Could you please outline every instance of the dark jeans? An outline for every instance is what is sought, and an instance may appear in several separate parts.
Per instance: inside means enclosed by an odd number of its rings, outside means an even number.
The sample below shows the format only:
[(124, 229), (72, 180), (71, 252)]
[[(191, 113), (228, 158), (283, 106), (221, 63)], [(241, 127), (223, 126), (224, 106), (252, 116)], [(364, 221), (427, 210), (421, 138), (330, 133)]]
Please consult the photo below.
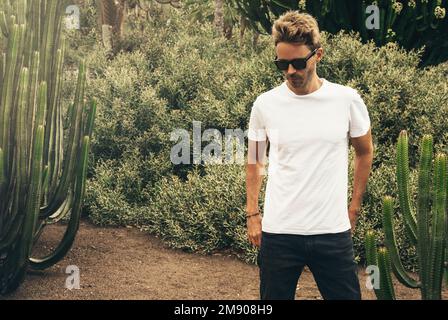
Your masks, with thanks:
[(305, 265), (308, 266), (313, 275), (323, 299), (352, 300), (361, 299), (359, 280), (357, 274), (357, 265), (354, 260), (353, 245), (350, 229), (348, 231), (334, 234), (306, 235), (277, 234), (262, 232), (261, 246), (258, 255), (258, 263), (260, 270), (260, 299), (265, 300), (294, 300), (296, 291), (297, 283)]

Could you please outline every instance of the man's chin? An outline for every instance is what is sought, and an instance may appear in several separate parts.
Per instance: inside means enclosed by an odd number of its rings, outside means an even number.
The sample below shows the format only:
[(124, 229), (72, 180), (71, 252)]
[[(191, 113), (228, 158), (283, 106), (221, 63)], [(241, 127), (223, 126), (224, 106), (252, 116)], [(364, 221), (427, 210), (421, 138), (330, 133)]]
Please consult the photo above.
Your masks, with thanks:
[(293, 87), (296, 88), (298, 88), (303, 87), (304, 83), (303, 79), (293, 79), (295, 80), (288, 79), (289, 84)]

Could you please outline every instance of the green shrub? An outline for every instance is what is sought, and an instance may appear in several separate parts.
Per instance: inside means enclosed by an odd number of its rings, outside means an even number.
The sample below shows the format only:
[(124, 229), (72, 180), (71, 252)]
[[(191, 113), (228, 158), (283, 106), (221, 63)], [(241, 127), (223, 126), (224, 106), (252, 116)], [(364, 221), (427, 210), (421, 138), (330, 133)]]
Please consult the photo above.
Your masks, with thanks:
[(246, 261), (255, 263), (256, 250), (248, 243), (244, 208), (245, 204), (245, 173), (244, 166), (235, 164), (227, 165), (209, 165), (205, 167), (205, 175), (200, 174), (197, 170), (190, 172), (185, 182), (174, 176), (164, 178), (157, 184), (156, 191), (151, 199), (151, 203), (145, 215), (148, 222), (146, 229), (158, 235), (173, 247), (191, 251), (209, 253), (217, 250), (230, 249)]
[[(86, 54), (91, 70), (88, 89), (90, 95), (98, 97), (98, 108), (86, 208), (96, 223), (120, 225), (134, 224), (158, 234), (174, 247), (204, 252), (229, 248), (248, 261), (254, 261), (255, 249), (247, 242), (245, 222), (242, 215), (245, 203), (244, 172), (242, 166), (232, 165), (199, 166), (191, 165), (171, 165), (169, 154), (175, 142), (169, 140), (173, 129), (186, 129), (191, 133), (193, 120), (202, 122), (202, 129), (215, 128), (224, 133), (223, 129), (246, 129), (252, 103), (258, 95), (281, 83), (282, 78), (271, 62), (274, 56), (271, 38), (261, 37), (258, 48), (254, 50), (248, 43), (241, 46), (235, 38), (229, 41), (215, 37), (212, 25), (190, 23), (180, 14), (174, 14), (168, 22), (151, 22), (142, 30), (131, 30), (132, 52), (123, 51), (110, 61), (99, 47)], [(358, 260), (363, 261), (364, 255), (362, 242), (365, 228), (381, 230), (381, 198), (386, 194), (397, 195), (394, 181), (395, 145), (398, 134), (402, 129), (407, 129), (410, 135), (410, 164), (413, 169), (417, 162), (417, 143), (423, 134), (433, 134), (437, 151), (446, 148), (448, 141), (447, 123), (448, 105), (447, 63), (425, 69), (417, 69), (420, 53), (405, 51), (392, 44), (378, 49), (372, 43), (362, 44), (356, 35), (342, 33), (331, 37), (324, 34), (325, 56), (318, 68), (319, 75), (329, 80), (358, 89), (368, 106), (372, 124), (375, 152), (374, 166), (364, 198), (363, 215), (355, 235), (355, 247)], [(406, 239), (402, 236), (398, 239), (407, 267), (415, 266), (412, 249), (408, 247)], [(398, 231), (403, 227), (397, 223)]]
[[(167, 27), (159, 26), (157, 32), (146, 32), (134, 31), (133, 36), (140, 39), (135, 51), (118, 53), (113, 60), (108, 60), (104, 51), (97, 48), (87, 56), (92, 71), (88, 89), (90, 94), (97, 97), (98, 101), (97, 123), (92, 148), (93, 152), (92, 181), (96, 181), (95, 170), (102, 161), (113, 160), (114, 165), (120, 166), (123, 161), (129, 161), (125, 154), (132, 154), (139, 166), (139, 176), (142, 180), (140, 192), (150, 188), (163, 176), (174, 173), (184, 179), (193, 166), (171, 166), (169, 155), (174, 142), (170, 141), (171, 132), (175, 129), (186, 129), (191, 132), (193, 121), (202, 121), (202, 128), (216, 128), (224, 134), (225, 128), (245, 128), (251, 106), (257, 95), (272, 85), (271, 78), (266, 76), (272, 68), (266, 61), (262, 64), (251, 58), (242, 57), (236, 53), (236, 44), (222, 39), (217, 39), (209, 43), (213, 34), (211, 26), (197, 26), (197, 30), (186, 29), (174, 33), (176, 19)], [(144, 205), (143, 201), (130, 201), (131, 205)], [(254, 54), (249, 49), (247, 55)], [(106, 194), (109, 187), (105, 187)]]
[(359, 91), (368, 107), (372, 125), (372, 131), (376, 152), (374, 163), (374, 168), (378, 167), (383, 163), (395, 163), (389, 158), (393, 155), (389, 150), (396, 142), (399, 132), (405, 128), (413, 136), (409, 146), (410, 154), (410, 167), (415, 168), (418, 158), (418, 142), (424, 134), (432, 134), (439, 149), (446, 147), (448, 140), (447, 121), (444, 115), (448, 114), (448, 100), (447, 63), (421, 70), (417, 68), (421, 52), (407, 52), (392, 43), (380, 48), (375, 47), (372, 42), (363, 45), (355, 34), (339, 34), (324, 40), (325, 56), (319, 69), (319, 74), (332, 81), (351, 86)]
[(136, 211), (133, 205), (136, 196), (140, 198), (143, 197), (141, 185), (141, 179), (137, 170), (138, 166), (135, 165), (135, 159), (128, 158), (124, 161), (107, 160), (96, 165), (94, 178), (87, 183), (86, 202), (88, 205), (89, 216), (94, 223), (101, 225), (105, 225), (122, 226), (135, 224), (136, 220)]

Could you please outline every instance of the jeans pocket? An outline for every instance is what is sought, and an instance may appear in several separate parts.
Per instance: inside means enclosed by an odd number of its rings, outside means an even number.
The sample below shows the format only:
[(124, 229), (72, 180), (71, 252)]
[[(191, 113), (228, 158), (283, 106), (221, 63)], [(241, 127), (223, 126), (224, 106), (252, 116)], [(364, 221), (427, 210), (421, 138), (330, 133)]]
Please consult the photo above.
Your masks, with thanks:
[(336, 257), (340, 255), (343, 256), (352, 255), (353, 249), (353, 243), (350, 230), (338, 233), (330, 234), (326, 234), (319, 236), (315, 239), (314, 246), (316, 250), (321, 253), (328, 256), (334, 256)]

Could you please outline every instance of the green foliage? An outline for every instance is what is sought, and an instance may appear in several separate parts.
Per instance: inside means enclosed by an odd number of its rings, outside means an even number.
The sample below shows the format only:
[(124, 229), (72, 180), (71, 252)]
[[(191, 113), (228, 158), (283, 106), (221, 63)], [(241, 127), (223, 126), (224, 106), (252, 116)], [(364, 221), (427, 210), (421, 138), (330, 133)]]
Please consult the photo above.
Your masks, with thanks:
[[(213, 22), (214, 18), (215, 6), (215, 0), (185, 0), (183, 2), (183, 6), (191, 20), (192, 21), (198, 21), (202, 23), (206, 22)], [(231, 25), (236, 25), (239, 21), (239, 13), (236, 5), (233, 0), (223, 1), (223, 14), (224, 24)]]
[[(420, 160), (418, 174), (418, 190), (415, 210), (409, 186), (408, 141), (407, 134), (404, 130), (400, 134), (397, 145), (397, 167), (396, 171), (399, 193), (400, 211), (404, 221), (406, 234), (417, 251), (419, 270), (419, 278), (418, 282), (408, 275), (402, 264), (397, 245), (393, 219), (394, 211), (393, 198), (389, 196), (383, 197), (383, 225), (387, 250), (380, 248), (377, 255), (385, 251), (387, 259), (378, 260), (382, 288), (377, 298), (382, 299), (389, 297), (394, 300), (393, 287), (391, 277), (391, 269), (399, 281), (409, 288), (420, 288), (422, 299), (441, 299), (441, 292), (444, 269), (446, 265), (446, 259), (445, 255), (446, 245), (447, 205), (448, 179), (447, 172), (448, 166), (446, 154), (440, 153), (436, 155), (433, 166), (433, 145), (432, 136), (426, 134), (422, 139), (420, 150)], [(365, 236), (370, 240), (366, 242), (366, 249), (369, 254), (369, 263), (375, 263), (371, 253), (374, 241), (371, 231)], [(384, 267), (386, 262), (392, 268)], [(431, 179), (432, 171), (434, 175)]]
[[(237, 167), (221, 165), (214, 166), (172, 165), (169, 156), (173, 143), (169, 136), (174, 129), (185, 129), (192, 134), (192, 120), (202, 121), (202, 129), (215, 128), (224, 134), (223, 129), (246, 129), (252, 103), (258, 95), (281, 83), (282, 78), (271, 61), (275, 55), (271, 38), (261, 36), (259, 48), (255, 50), (250, 45), (233, 40), (228, 41), (217, 36), (211, 24), (190, 23), (182, 11), (171, 14), (169, 21), (155, 20), (147, 23), (144, 30), (136, 29), (128, 35), (133, 41), (132, 52), (123, 51), (110, 61), (98, 46), (86, 54), (86, 59), (92, 67), (88, 94), (98, 97), (98, 113), (95, 135), (92, 142), (93, 158), (91, 162), (86, 209), (96, 223), (120, 225), (134, 224), (160, 235), (176, 247), (207, 252), (226, 247), (237, 252), (248, 261), (254, 261), (254, 250), (246, 240), (245, 221), (235, 219), (234, 232), (217, 224), (219, 220), (228, 221), (226, 214), (238, 215), (244, 210), (245, 184), (236, 173)], [(448, 73), (447, 63), (425, 69), (417, 68), (421, 52), (407, 52), (392, 44), (377, 49), (373, 43), (363, 44), (355, 34), (340, 33), (335, 36), (324, 33), (325, 56), (318, 68), (319, 75), (331, 81), (356, 88), (365, 100), (371, 117), (375, 151), (374, 166), (364, 198), (362, 216), (355, 234), (355, 250), (358, 261), (364, 262), (365, 256), (363, 243), (365, 231), (371, 229), (379, 236), (382, 226), (382, 197), (386, 193), (398, 198), (398, 190), (391, 190), (390, 186), (396, 177), (391, 166), (394, 162), (394, 138), (404, 127), (412, 131), (409, 148), (411, 191), (416, 188), (418, 159), (414, 150), (418, 148), (417, 141), (426, 133), (434, 134), (435, 150), (442, 151), (447, 145), (446, 120), (443, 115), (448, 113), (448, 86), (445, 80)], [(405, 269), (417, 270), (415, 249), (403, 233), (405, 226), (398, 218), (394, 228), (398, 234), (397, 241)], [(218, 181), (234, 176), (235, 183), (227, 189), (217, 187), (215, 182), (208, 177), (213, 172), (221, 175)], [(220, 211), (213, 211), (212, 204), (197, 190), (208, 190), (208, 199), (213, 196)], [(202, 215), (190, 233), (186, 226), (192, 226), (196, 214)], [(206, 209), (218, 215), (207, 215), (197, 204), (206, 204)], [(227, 197), (240, 200), (230, 203), (220, 202)]]
[[(353, 238), (355, 255), (355, 259), (362, 263), (366, 262), (364, 242), (366, 230), (372, 231), (379, 240), (383, 241), (384, 237), (382, 230), (383, 225), (382, 202), (384, 194), (388, 194), (398, 199), (398, 189), (390, 187), (396, 185), (395, 171), (393, 167), (383, 163), (381, 166), (371, 172), (365, 194), (363, 198), (362, 213), (358, 221), (357, 227)], [(404, 231), (404, 224), (397, 214), (394, 217), (394, 232), (398, 235), (397, 240), (399, 253), (403, 258), (403, 263), (407, 269), (415, 272), (418, 269), (415, 249), (410, 242)], [(412, 170), (410, 174), (410, 188), (415, 195), (417, 180), (417, 170)], [(349, 176), (351, 182), (353, 179), (353, 165), (351, 162)], [(398, 203), (394, 203), (394, 212), (399, 213), (399, 208)], [(350, 161), (353, 161), (353, 148), (350, 153)], [(352, 191), (352, 185), (350, 182), (349, 195)], [(393, 149), (389, 152), (394, 153)]]
[[(92, 147), (96, 163), (113, 159), (115, 166), (128, 161), (140, 163), (139, 177), (142, 181), (142, 190), (150, 187), (163, 176), (170, 172), (174, 172), (184, 177), (191, 166), (172, 166), (169, 160), (169, 154), (174, 143), (170, 139), (171, 132), (176, 128), (191, 130), (193, 120), (201, 121), (203, 129), (211, 127), (219, 129), (224, 133), (224, 128), (245, 128), (250, 108), (257, 95), (274, 83), (272, 79), (264, 75), (268, 72), (272, 73), (266, 54), (264, 64), (243, 58), (236, 54), (229, 58), (228, 52), (235, 51), (237, 44), (221, 39), (214, 39), (212, 28), (196, 25), (196, 30), (186, 30), (181, 33), (174, 33), (177, 27), (171, 26), (156, 28), (161, 32), (154, 32), (151, 37), (136, 35), (140, 40), (139, 48), (132, 53), (122, 53), (109, 62), (101, 50), (88, 56), (92, 77), (88, 91), (98, 98), (98, 119)], [(171, 50), (164, 50), (166, 42), (171, 46)], [(130, 202), (142, 203), (142, 200)]]
[(214, 165), (205, 167), (205, 175), (200, 174), (197, 170), (190, 172), (185, 182), (174, 176), (168, 177), (161, 180), (157, 187), (151, 202), (147, 215), (153, 223), (147, 227), (160, 236), (173, 246), (191, 251), (210, 252), (214, 250), (231, 248), (238, 252), (250, 251), (246, 238), (245, 218), (243, 209), (245, 202), (245, 173), (242, 165)]
[[(435, 64), (448, 60), (447, 50), (448, 42), (446, 35), (448, 28), (448, 18), (446, 14), (447, 0), (415, 0), (405, 1), (393, 0), (389, 1), (361, 0), (354, 1), (350, 0), (276, 0), (272, 1), (258, 0), (235, 0), (240, 10), (252, 23), (256, 27), (260, 28), (270, 35), (273, 21), (288, 10), (297, 10), (309, 13), (315, 17), (319, 23), (320, 29), (335, 34), (342, 30), (358, 32), (364, 43), (371, 39), (380, 47), (394, 40), (406, 49), (419, 49), (426, 45), (426, 50), (423, 59), (424, 65)], [(366, 8), (372, 4), (376, 4), (379, 9), (379, 29), (366, 29), (366, 20), (373, 12), (366, 13)]]
[(76, 0), (75, 4), (80, 8), (80, 30), (63, 30), (68, 40), (66, 44), (67, 48), (65, 63), (70, 66), (75, 65), (83, 58), (83, 53), (91, 48), (101, 37), (101, 31), (98, 25), (98, 15), (96, 1), (98, 0)]
[[(80, 62), (74, 96), (66, 119), (68, 131), (64, 132), (63, 121), (63, 106), (61, 96), (64, 55), (65, 49), (63, 36), (61, 32), (62, 12), (65, 2), (56, 0), (29, 0), (9, 1), (5, 0), (0, 3), (0, 17), (9, 17), (0, 22), (2, 43), (1, 54), (2, 58), (0, 77), (0, 221), (0, 294), (8, 293), (17, 288), (21, 282), (29, 265), (34, 269), (44, 269), (60, 261), (69, 250), (74, 240), (78, 227), (85, 186), (89, 145), (92, 132), (95, 110), (95, 102), (87, 107), (84, 100), (84, 92), (86, 77), (86, 67), (84, 62)], [(47, 256), (36, 258), (31, 256), (32, 250), (45, 226), (56, 222), (66, 217), (69, 218), (67, 230), (56, 248)]]
[(411, 168), (416, 168), (418, 142), (425, 133), (435, 136), (438, 152), (447, 147), (448, 139), (448, 133), (446, 129), (446, 120), (443, 115), (448, 113), (448, 84), (446, 80), (448, 63), (424, 69), (417, 68), (421, 52), (407, 52), (392, 43), (379, 49), (371, 42), (363, 45), (359, 38), (352, 33), (350, 37), (343, 34), (328, 37), (322, 42), (326, 52), (324, 58), (318, 69), (321, 76), (335, 82), (345, 84), (357, 89), (361, 94), (369, 109), (369, 113), (372, 123), (375, 150), (374, 169), (382, 163), (394, 163), (393, 153), (387, 151), (394, 146), (394, 139), (404, 127), (413, 134), (410, 144), (410, 162)]

